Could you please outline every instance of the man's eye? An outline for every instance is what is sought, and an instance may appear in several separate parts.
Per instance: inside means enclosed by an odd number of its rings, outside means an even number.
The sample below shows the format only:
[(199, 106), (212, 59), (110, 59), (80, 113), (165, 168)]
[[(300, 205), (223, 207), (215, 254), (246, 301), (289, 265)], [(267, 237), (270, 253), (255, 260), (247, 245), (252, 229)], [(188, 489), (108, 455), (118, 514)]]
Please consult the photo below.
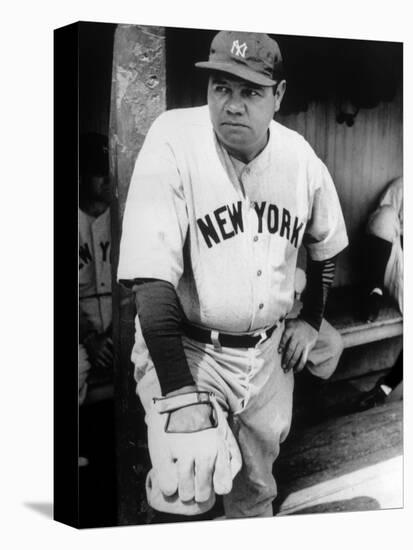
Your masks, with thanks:
[(226, 93), (230, 90), (228, 88), (222, 85), (216, 85), (215, 88), (216, 91), (220, 93)]
[(259, 94), (257, 90), (253, 89), (248, 89), (244, 92), (247, 97), (254, 97), (259, 96)]

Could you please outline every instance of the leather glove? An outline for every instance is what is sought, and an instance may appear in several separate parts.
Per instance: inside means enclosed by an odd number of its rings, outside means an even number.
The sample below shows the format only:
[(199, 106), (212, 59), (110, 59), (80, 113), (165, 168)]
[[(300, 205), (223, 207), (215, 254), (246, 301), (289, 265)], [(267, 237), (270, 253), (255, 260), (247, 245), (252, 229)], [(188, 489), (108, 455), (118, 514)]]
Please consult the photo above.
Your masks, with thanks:
[[(203, 513), (211, 509), (215, 501), (215, 494), (228, 494), (232, 488), (232, 480), (241, 468), (241, 456), (236, 440), (229, 427), (224, 414), (212, 393), (206, 392), (191, 392), (168, 397), (154, 399), (146, 418), (148, 426), (148, 444), (152, 465), (152, 469), (147, 476), (146, 489), (148, 502), (151, 507), (157, 510), (174, 514), (193, 515)], [(209, 405), (211, 410), (211, 427), (196, 431), (184, 432), (175, 432), (169, 431), (170, 414), (174, 411), (187, 408), (189, 415), (192, 407)]]

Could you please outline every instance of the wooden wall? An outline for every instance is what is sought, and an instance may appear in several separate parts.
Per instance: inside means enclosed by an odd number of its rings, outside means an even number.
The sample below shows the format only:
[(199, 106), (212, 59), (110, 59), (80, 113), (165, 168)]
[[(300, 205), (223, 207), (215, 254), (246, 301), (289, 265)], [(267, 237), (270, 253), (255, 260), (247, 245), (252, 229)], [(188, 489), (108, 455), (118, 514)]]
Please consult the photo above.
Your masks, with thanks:
[(391, 102), (383, 102), (373, 109), (361, 109), (355, 118), (354, 127), (336, 123), (336, 107), (333, 101), (316, 103), (310, 103), (308, 111), (295, 114), (277, 116), (278, 121), (304, 135), (327, 166), (334, 180), (341, 202), (348, 230), (350, 245), (340, 258), (335, 284), (339, 286), (359, 282), (360, 241), (366, 217), (383, 189), (389, 181), (403, 173), (403, 134), (402, 95), (401, 88), (396, 98)]

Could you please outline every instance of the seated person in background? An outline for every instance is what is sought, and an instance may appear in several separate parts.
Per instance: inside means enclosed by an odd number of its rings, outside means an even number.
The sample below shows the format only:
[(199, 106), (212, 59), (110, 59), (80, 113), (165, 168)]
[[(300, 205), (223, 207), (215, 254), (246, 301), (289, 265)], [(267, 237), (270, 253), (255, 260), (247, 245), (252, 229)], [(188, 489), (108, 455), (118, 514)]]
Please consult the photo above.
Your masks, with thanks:
[(364, 392), (359, 401), (359, 410), (364, 410), (383, 404), (394, 389), (399, 385), (403, 378), (403, 350), (401, 350), (393, 366), (386, 376), (380, 378), (376, 384), (371, 390)]
[[(384, 293), (387, 292), (394, 300), (403, 314), (403, 178), (399, 177), (392, 181), (386, 188), (379, 201), (379, 205), (370, 216), (367, 225), (367, 232), (365, 244), (366, 263), (365, 270), (366, 289), (363, 304), (362, 314), (365, 321), (371, 322), (377, 319), (383, 300)], [(385, 377), (380, 379), (370, 391), (363, 393), (358, 407), (362, 410), (384, 403), (386, 398), (402, 380), (403, 376), (403, 350), (402, 350), (391, 370)]]
[(389, 184), (380, 198), (378, 206), (369, 217), (366, 230), (364, 253), (366, 259), (365, 270), (365, 297), (363, 301), (363, 318), (370, 323), (377, 318), (383, 299), (385, 290), (394, 299), (401, 312), (403, 312), (403, 199), (403, 180), (400, 176)]
[(111, 240), (110, 204), (113, 197), (109, 179), (108, 139), (103, 135), (92, 133), (80, 136), (79, 167), (80, 176), (79, 187), (79, 336), (79, 404), (85, 403), (79, 408), (79, 455), (78, 464), (80, 468), (79, 485), (79, 522), (82, 527), (111, 526), (116, 522), (116, 487), (113, 401), (111, 397), (113, 389), (112, 299), (111, 270), (111, 260), (110, 256)]
[(110, 249), (111, 235), (109, 206), (112, 199), (112, 193), (108, 175), (108, 141), (105, 136), (94, 133), (82, 135), (80, 139), (80, 174), (79, 197), (79, 364), (79, 398), (82, 404), (86, 396), (86, 379), (89, 371), (99, 378), (110, 378), (113, 358), (113, 348), (111, 336), (112, 306)]

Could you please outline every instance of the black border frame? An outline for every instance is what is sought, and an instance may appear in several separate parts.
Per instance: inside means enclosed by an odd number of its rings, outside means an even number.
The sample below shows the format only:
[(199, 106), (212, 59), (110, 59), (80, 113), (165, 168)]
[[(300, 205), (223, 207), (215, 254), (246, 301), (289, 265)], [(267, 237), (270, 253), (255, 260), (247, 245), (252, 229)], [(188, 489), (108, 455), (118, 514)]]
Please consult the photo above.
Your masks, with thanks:
[(79, 106), (78, 92), (79, 76), (79, 46), (78, 41), (79, 27), (77, 23), (54, 30), (54, 226), (54, 429), (54, 520), (79, 528), (79, 486), (78, 453), (79, 446), (78, 431), (79, 414), (78, 401), (78, 379), (77, 370), (72, 367), (78, 363), (78, 261), (77, 257), (78, 227), (78, 158)]

